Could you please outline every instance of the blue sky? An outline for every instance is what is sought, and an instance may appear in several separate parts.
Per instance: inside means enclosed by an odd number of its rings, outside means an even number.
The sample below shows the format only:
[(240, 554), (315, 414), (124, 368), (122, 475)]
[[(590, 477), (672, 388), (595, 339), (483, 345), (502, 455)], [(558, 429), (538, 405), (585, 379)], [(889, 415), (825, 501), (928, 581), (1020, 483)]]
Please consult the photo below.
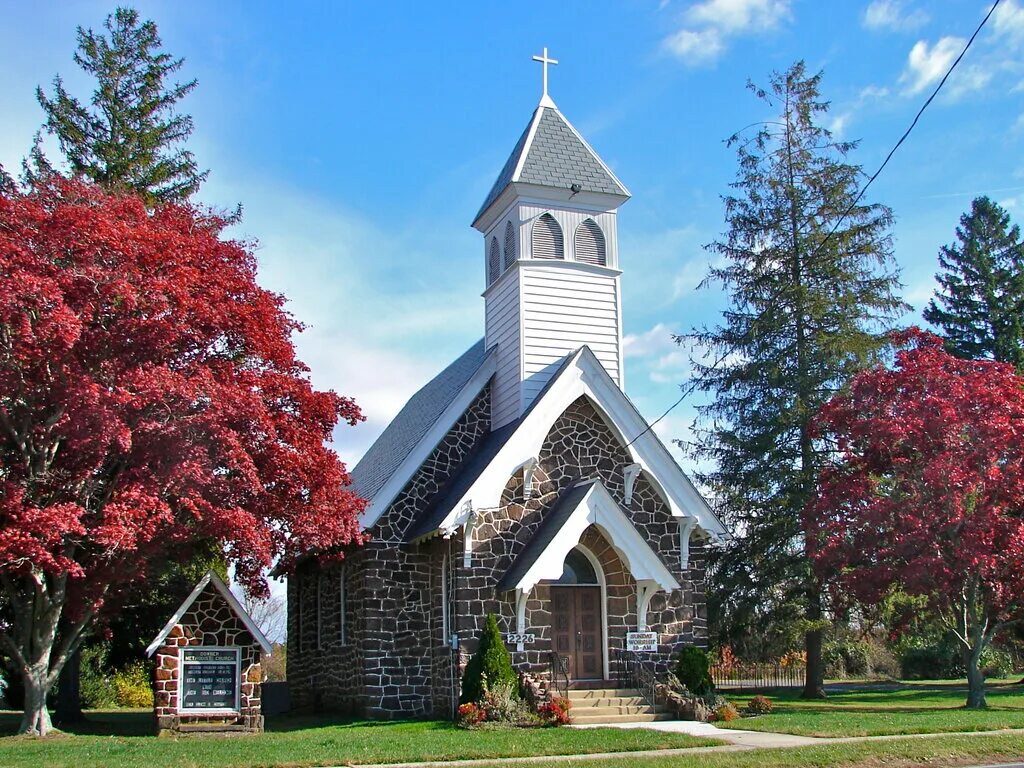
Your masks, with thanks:
[[(418, 3), (375, 3), (145, 2), (137, 6), (158, 24), (168, 50), (187, 59), (182, 76), (199, 78), (199, 88), (182, 104), (197, 124), (191, 147), (211, 175), (200, 199), (226, 208), (242, 202), (246, 217), (237, 234), (258, 239), (261, 282), (288, 295), (292, 312), (310, 326), (298, 343), (318, 385), (357, 397), (368, 423), (338, 432), (337, 449), (349, 463), (358, 457), (410, 394), (482, 334), (483, 247), (470, 222), (540, 96), (540, 68), (529, 59), (545, 45), (561, 63), (551, 73), (552, 97), (634, 194), (620, 212), (628, 391), (649, 419), (673, 402), (687, 374), (686, 355), (671, 343), (670, 333), (715, 321), (723, 303), (718, 291), (695, 291), (709, 263), (702, 246), (723, 229), (722, 195), (736, 170), (723, 138), (767, 114), (743, 87), (800, 58), (825, 71), (824, 94), (834, 102), (830, 123), (839, 136), (863, 140), (853, 159), (874, 170), (987, 10), (981, 0), (828, 0), (608, 0)], [(1024, 6), (1020, 0), (1003, 0), (1002, 7), (868, 198), (894, 207), (896, 251), (908, 300), (919, 309), (932, 291), (936, 253), (975, 194), (987, 193), (1024, 218)], [(71, 90), (84, 96), (87, 84), (71, 61), (76, 24), (99, 27), (111, 4), (91, 2), (29, 3), (3, 1), (0, 34), (0, 163), (16, 168), (42, 118), (33, 89), (61, 72)], [(657, 427), (665, 438), (686, 436), (693, 412), (688, 402)]]

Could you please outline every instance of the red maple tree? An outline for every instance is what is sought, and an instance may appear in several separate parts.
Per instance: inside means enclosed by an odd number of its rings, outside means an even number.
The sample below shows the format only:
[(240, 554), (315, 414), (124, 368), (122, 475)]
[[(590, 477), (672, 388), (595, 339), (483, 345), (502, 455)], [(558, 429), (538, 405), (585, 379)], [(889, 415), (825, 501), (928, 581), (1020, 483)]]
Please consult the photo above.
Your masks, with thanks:
[(165, 205), (149, 212), (138, 198), (107, 195), (89, 184), (55, 178), (28, 190), (5, 190), (0, 198), (0, 645), (22, 674), (26, 698), (22, 731), (45, 735), (50, 726), (44, 698), (63, 665), (121, 591), (169, 557), (183, 556), (191, 541), (219, 541), (238, 581), (253, 594), (265, 594), (264, 570), (276, 560), (286, 569), (305, 551), (330, 552), (363, 539), (357, 519), (364, 503), (348, 490), (347, 470), (326, 444), (340, 418), (352, 425), (363, 417), (350, 399), (312, 389), (307, 369), (295, 356), (291, 336), (302, 328), (284, 308), (284, 298), (259, 287), (251, 246), (222, 237), (225, 220), (189, 205)]
[(938, 617), (959, 639), (969, 683), (968, 707), (985, 707), (985, 685), (979, 663), (982, 653), (1001, 630), (1024, 619), (1024, 382), (1007, 363), (957, 359), (943, 350), (941, 339), (915, 328), (893, 335), (899, 347), (893, 369), (877, 368), (855, 376), (848, 391), (831, 400), (817, 416), (817, 430), (835, 440), (836, 460), (821, 474), (818, 498), (807, 508), (808, 522), (818, 532), (813, 557), (822, 576), (830, 580), (837, 596), (850, 595), (869, 603), (877, 602), (895, 585), (911, 595), (925, 596)]

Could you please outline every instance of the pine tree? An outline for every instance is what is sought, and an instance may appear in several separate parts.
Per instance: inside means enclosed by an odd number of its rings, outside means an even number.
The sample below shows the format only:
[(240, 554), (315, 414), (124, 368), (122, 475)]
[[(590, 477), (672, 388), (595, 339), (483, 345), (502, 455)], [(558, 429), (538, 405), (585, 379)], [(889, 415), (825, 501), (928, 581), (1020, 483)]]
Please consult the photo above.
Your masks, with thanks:
[(940, 249), (939, 262), (943, 271), (935, 275), (940, 287), (923, 312), (924, 319), (941, 330), (948, 350), (956, 356), (969, 359), (988, 358), (1013, 364), (1019, 372), (1024, 372), (1024, 247), (1018, 226), (1011, 223), (1009, 214), (1000, 206), (983, 195), (972, 202), (971, 211), (963, 215), (956, 230), (957, 242)]
[[(137, 11), (119, 7), (104, 23), (106, 34), (78, 28), (78, 48), (73, 60), (95, 79), (97, 84), (89, 105), (84, 105), (67, 92), (59, 75), (54, 80), (52, 97), (37, 88), (37, 98), (47, 117), (44, 129), (56, 136), (72, 173), (89, 178), (110, 191), (129, 191), (140, 195), (149, 206), (164, 202), (181, 202), (194, 194), (208, 173), (199, 171), (192, 153), (180, 146), (193, 133), (192, 117), (175, 112), (175, 104), (195, 88), (196, 80), (167, 86), (166, 79), (181, 68), (183, 62), (162, 51), (157, 26), (151, 21), (140, 22)], [(27, 164), (27, 173), (45, 173), (49, 166), (40, 155)]]
[(705, 362), (697, 364), (697, 383), (714, 397), (702, 408), (696, 454), (714, 468), (702, 475), (736, 537), (714, 558), (713, 573), (725, 620), (758, 631), (765, 621), (794, 616), (806, 646), (808, 667), (804, 696), (823, 696), (822, 631), (826, 627), (821, 586), (813, 576), (807, 555), (803, 510), (814, 494), (816, 477), (826, 450), (811, 433), (811, 417), (855, 372), (871, 364), (883, 347), (886, 324), (902, 310), (891, 250), (891, 210), (879, 204), (854, 204), (863, 172), (846, 159), (857, 143), (837, 141), (820, 123), (829, 106), (819, 95), (821, 73), (808, 76), (801, 61), (784, 73), (773, 73), (769, 90), (748, 87), (779, 116), (733, 135), (726, 143), (736, 148), (739, 168), (731, 193), (724, 197), (727, 233), (705, 247), (720, 258), (702, 285), (719, 284), (727, 291), (729, 304), (720, 325), (695, 331), (689, 338), (705, 350)]

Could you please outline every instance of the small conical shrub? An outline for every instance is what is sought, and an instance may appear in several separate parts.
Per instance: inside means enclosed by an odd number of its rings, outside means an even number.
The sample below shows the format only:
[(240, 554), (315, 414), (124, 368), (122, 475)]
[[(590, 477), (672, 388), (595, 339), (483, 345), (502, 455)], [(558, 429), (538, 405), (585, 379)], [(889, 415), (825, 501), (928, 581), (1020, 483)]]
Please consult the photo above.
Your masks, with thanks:
[(708, 693), (713, 690), (713, 684), (709, 669), (710, 664), (708, 655), (704, 650), (694, 646), (687, 646), (680, 649), (675, 672), (676, 676), (691, 693), (698, 696)]
[(515, 691), (517, 683), (517, 677), (512, 665), (511, 657), (504, 643), (494, 614), (487, 614), (484, 627), (481, 633), (477, 650), (468, 663), (463, 675), (460, 703), (477, 703), (483, 698), (485, 691), (485, 684), (493, 688), (499, 685), (511, 685)]

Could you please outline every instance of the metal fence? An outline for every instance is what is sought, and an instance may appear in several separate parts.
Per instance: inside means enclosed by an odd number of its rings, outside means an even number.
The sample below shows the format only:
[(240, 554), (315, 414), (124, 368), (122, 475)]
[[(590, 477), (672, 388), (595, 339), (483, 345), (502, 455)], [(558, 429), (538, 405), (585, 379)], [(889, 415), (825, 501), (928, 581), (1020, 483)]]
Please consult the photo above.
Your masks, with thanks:
[(753, 689), (802, 687), (805, 681), (806, 665), (798, 663), (783, 664), (779, 663), (754, 663), (739, 662), (724, 666), (711, 666), (710, 674), (717, 689)]

